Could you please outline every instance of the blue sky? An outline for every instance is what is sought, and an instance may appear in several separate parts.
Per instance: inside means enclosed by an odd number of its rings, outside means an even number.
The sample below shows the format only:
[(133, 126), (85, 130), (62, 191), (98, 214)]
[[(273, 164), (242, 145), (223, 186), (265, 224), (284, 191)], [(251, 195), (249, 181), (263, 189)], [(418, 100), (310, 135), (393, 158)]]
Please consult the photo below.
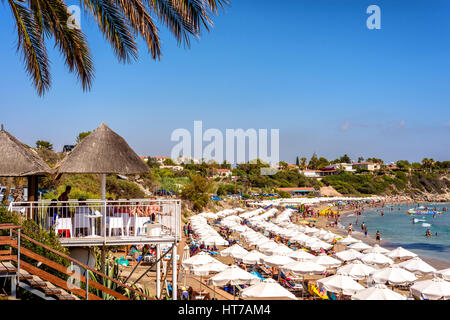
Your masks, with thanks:
[[(161, 27), (163, 57), (159, 62), (152, 61), (141, 42), (139, 61), (126, 65), (120, 64), (92, 21), (82, 17), (82, 29), (87, 34), (95, 63), (95, 80), (91, 92), (83, 92), (74, 75), (68, 72), (58, 52), (50, 49), (53, 86), (43, 99), (37, 95), (25, 72), (21, 58), (16, 52), (16, 35), (10, 11), (6, 4), (0, 4), (0, 37), (2, 44), (0, 51), (0, 120), (10, 132), (25, 143), (33, 145), (37, 139), (50, 140), (59, 151), (64, 144), (72, 144), (79, 132), (95, 129), (103, 121), (125, 138), (136, 152), (143, 155), (169, 155), (175, 143), (170, 141), (172, 130), (185, 128), (193, 132), (193, 120), (202, 120), (204, 128), (280, 129), (280, 159), (294, 163), (296, 155), (310, 157), (314, 152), (331, 160), (347, 153), (355, 160), (358, 156), (379, 157), (387, 161), (402, 159), (419, 162), (424, 156), (442, 160), (450, 160), (450, 2), (445, 0), (422, 1), (304, 0), (271, 1), (233, 0), (232, 7), (215, 19), (215, 25), (211, 33), (206, 33), (188, 49), (178, 47), (172, 36)], [(373, 3), (381, 7), (381, 30), (369, 30), (366, 26), (366, 8)]]

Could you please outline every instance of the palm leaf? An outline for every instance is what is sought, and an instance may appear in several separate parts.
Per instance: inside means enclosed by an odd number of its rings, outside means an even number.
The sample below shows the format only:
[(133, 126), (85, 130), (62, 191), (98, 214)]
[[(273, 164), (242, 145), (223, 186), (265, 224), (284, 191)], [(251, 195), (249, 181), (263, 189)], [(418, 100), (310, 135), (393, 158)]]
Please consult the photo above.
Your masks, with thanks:
[[(83, 89), (87, 90), (91, 88), (94, 75), (93, 76), (94, 69), (89, 49), (87, 45), (87, 41), (83, 33), (77, 29), (72, 29), (68, 27), (67, 23), (69, 16), (66, 5), (59, 0), (29, 0), (30, 6), (34, 11), (34, 15), (42, 17), (42, 24), (44, 28), (45, 34), (54, 36), (55, 41), (65, 59), (65, 62), (71, 73), (75, 70), (79, 80), (81, 81)], [(37, 12), (39, 10), (42, 12)]]
[(39, 26), (30, 10), (17, 1), (12, 0), (8, 0), (15, 19), (18, 33), (18, 40), (17, 51), (22, 50), (26, 70), (30, 75), (34, 85), (37, 89), (39, 95), (43, 95), (49, 88), (51, 83), (50, 78), (48, 57), (44, 41), (41, 35), (41, 29)]
[(132, 60), (136, 60), (138, 56), (138, 51), (134, 36), (131, 32), (127, 19), (121, 14), (121, 10), (117, 8), (112, 0), (80, 0), (80, 4), (86, 8), (88, 8), (90, 12), (95, 18), (100, 29), (103, 33), (105, 37), (110, 43), (116, 55), (121, 62), (129, 62)]

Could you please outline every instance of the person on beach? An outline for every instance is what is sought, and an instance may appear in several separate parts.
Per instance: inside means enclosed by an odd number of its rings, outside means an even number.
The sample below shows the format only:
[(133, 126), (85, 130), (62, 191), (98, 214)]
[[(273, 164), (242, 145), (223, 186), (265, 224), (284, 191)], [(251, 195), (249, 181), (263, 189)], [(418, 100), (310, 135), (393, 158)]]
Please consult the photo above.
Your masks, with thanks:
[(377, 229), (376, 236), (376, 241), (379, 245), (381, 238), (381, 236), (379, 231)]
[(348, 235), (351, 235), (353, 230), (353, 227), (351, 223), (350, 223), (348, 227)]

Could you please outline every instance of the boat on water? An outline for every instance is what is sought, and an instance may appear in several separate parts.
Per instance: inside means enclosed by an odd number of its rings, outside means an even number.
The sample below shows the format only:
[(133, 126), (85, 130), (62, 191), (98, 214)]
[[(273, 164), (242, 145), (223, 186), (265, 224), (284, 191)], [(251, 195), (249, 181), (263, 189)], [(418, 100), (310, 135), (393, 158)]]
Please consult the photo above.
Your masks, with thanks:
[(430, 209), (427, 207), (425, 207), (421, 206), (416, 209), (414, 208), (409, 209), (407, 212), (410, 215), (433, 215), (440, 214), (443, 212), (436, 210), (438, 209)]

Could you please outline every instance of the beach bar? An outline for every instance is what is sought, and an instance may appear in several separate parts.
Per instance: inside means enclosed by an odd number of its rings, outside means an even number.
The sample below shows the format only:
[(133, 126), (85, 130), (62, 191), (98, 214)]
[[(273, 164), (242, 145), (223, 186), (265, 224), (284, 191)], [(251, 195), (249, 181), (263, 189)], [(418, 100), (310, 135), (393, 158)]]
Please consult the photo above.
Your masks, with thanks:
[[(177, 245), (181, 239), (181, 200), (175, 199), (106, 199), (106, 174), (137, 174), (149, 172), (149, 168), (129, 146), (126, 141), (103, 123), (102, 125), (86, 137), (52, 170), (32, 151), (2, 129), (0, 147), (18, 150), (15, 154), (23, 157), (24, 161), (17, 161), (17, 156), (13, 158), (4, 158), (7, 153), (3, 152), (0, 176), (22, 176), (54, 174), (58, 180), (64, 174), (97, 174), (101, 176), (101, 199), (85, 199), (61, 201), (39, 200), (32, 197), (27, 201), (11, 202), (7, 210), (17, 212), (25, 218), (34, 220), (44, 230), (52, 230), (59, 235), (61, 245), (71, 248), (86, 248), (97, 246), (102, 250), (102, 268), (104, 273), (106, 246), (156, 245), (159, 259), (162, 247), (171, 247), (172, 268), (173, 300), (177, 300)], [(22, 162), (29, 167), (23, 168), (15, 168)], [(157, 293), (161, 285), (159, 277), (157, 277)], [(158, 262), (156, 266), (158, 275), (162, 263)], [(37, 178), (34, 182), (37, 191)]]

